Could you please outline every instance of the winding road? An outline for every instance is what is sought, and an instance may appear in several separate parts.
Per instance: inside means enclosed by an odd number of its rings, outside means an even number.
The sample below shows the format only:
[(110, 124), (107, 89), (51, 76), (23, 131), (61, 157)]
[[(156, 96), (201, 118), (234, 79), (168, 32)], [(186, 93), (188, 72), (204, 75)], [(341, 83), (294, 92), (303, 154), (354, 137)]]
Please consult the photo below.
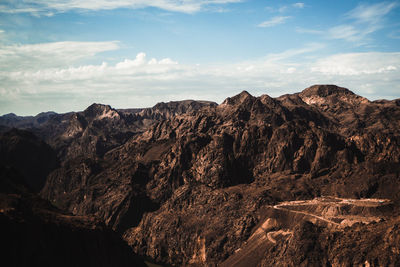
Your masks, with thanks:
[(340, 226), (340, 224), (325, 218), (317, 215), (301, 211), (293, 210), (281, 207), (285, 205), (282, 205), (278, 204), (273, 206), (274, 209), (283, 210), (287, 211), (304, 215), (313, 217), (317, 219), (321, 220), (336, 226)]

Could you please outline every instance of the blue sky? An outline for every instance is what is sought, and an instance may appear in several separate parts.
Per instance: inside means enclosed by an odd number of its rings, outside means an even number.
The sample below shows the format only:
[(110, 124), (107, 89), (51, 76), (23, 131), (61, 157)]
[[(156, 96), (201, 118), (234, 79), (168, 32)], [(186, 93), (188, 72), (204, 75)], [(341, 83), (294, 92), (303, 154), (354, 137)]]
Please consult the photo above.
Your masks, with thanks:
[(297, 92), (313, 84), (332, 83), (345, 87), (371, 100), (383, 98), (392, 99), (400, 97), (400, 1), (314, 1), (188, 0), (91, 0), (87, 1), (69, 0), (2, 0), (0, 4), (0, 114), (13, 112), (19, 115), (32, 115), (42, 111), (62, 112), (83, 110), (93, 102), (109, 104), (116, 108), (147, 107), (161, 101), (192, 99), (204, 99), (218, 102), (243, 90), (247, 90), (254, 95), (268, 94), (275, 97), (283, 94)]

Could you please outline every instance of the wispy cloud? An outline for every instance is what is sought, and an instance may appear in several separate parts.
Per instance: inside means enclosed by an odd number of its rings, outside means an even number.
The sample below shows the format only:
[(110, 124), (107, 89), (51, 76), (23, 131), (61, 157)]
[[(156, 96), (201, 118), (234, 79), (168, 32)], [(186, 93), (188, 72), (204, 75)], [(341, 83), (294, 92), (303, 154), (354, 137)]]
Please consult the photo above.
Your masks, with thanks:
[(277, 10), (271, 7), (267, 7), (267, 10), (274, 12), (279, 11), (277, 12), (283, 13), (291, 9), (303, 9), (305, 6), (305, 4), (301, 2), (297, 2), (290, 5), (286, 5), (280, 6)]
[[(359, 42), (363, 40), (370, 34), (384, 28), (385, 22), (385, 16), (399, 5), (395, 2), (390, 3), (388, 2), (384, 2), (371, 5), (362, 4), (357, 7), (346, 14), (346, 18), (353, 22), (349, 25), (341, 25), (333, 28), (328, 32), (332, 34), (330, 37), (334, 39), (343, 39), (349, 41), (355, 42)], [(338, 34), (338, 29), (343, 29), (345, 34)]]
[(300, 27), (296, 27), (296, 32), (300, 33), (313, 34), (321, 35), (325, 32), (321, 30), (309, 29), (304, 28)]
[(396, 39), (400, 39), (400, 30), (394, 30), (396, 31), (392, 31), (388, 36), (389, 38)]
[(311, 43), (302, 47), (294, 49), (289, 49), (280, 53), (275, 53), (267, 55), (266, 60), (271, 61), (275, 61), (273, 62), (286, 60), (292, 58), (296, 56), (303, 55), (309, 53), (314, 52), (321, 49), (325, 47), (325, 45), (320, 43)]
[(6, 1), (0, 7), (0, 13), (30, 13), (36, 15), (50, 15), (55, 14), (52, 12), (64, 12), (74, 10), (110, 10), (120, 8), (126, 8), (137, 9), (149, 7), (153, 7), (169, 11), (187, 13), (194, 13), (203, 10), (207, 7), (239, 2), (242, 0), (188, 0), (184, 1), (180, 0), (156, 0), (152, 1), (144, 0), (87, 0), (83, 1), (79, 0), (50, 0), (46, 1), (40, 0), (29, 0), (31, 1), (16, 0)]
[(272, 27), (281, 24), (285, 23), (285, 22), (292, 17), (288, 16), (275, 16), (270, 19), (259, 24), (258, 27)]
[(293, 7), (298, 8), (304, 8), (305, 4), (301, 2), (296, 3), (292, 4)]
[(310, 29), (300, 28), (296, 28), (296, 31), (300, 33), (313, 34), (324, 36), (325, 38), (330, 39), (344, 40), (350, 42), (360, 45), (368, 43), (369, 35), (385, 27), (385, 16), (389, 14), (391, 11), (400, 5), (396, 2), (384, 2), (370, 5), (362, 4), (351, 10), (344, 15), (345, 23), (331, 27), (325, 30)]
[(327, 37), (330, 39), (344, 39), (350, 41), (357, 41), (361, 40), (364, 36), (364, 34), (361, 34), (359, 30), (354, 26), (353, 25), (349, 25), (343, 24), (345, 25), (341, 25), (330, 28), (327, 32)]
[(393, 10), (394, 8), (398, 7), (398, 3), (394, 2), (384, 2), (380, 3), (370, 5), (362, 4), (361, 4), (346, 14), (346, 17), (356, 20), (356, 22), (360, 23), (375, 24), (380, 24), (382, 21), (383, 17)]

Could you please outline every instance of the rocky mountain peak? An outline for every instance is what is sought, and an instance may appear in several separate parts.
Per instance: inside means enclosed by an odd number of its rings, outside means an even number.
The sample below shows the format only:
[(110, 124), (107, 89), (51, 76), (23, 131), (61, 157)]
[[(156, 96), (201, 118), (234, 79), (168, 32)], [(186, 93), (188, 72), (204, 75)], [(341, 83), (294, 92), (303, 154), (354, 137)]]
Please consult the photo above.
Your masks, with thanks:
[(218, 105), (215, 102), (207, 101), (184, 100), (182, 101), (171, 101), (166, 103), (164, 102), (157, 103), (152, 109), (153, 110), (164, 111), (168, 111), (176, 113), (184, 113), (188, 111), (197, 110), (205, 106), (214, 106)]
[(292, 106), (301, 105), (299, 106), (305, 105), (304, 101), (302, 99), (299, 95), (293, 94), (286, 94), (277, 98), (280, 102), (287, 106)]
[(346, 88), (341, 87), (334, 85), (314, 85), (312, 86), (307, 88), (303, 90), (300, 94), (302, 97), (309, 97), (313, 96), (326, 97), (332, 95), (355, 95), (353, 92)]
[(58, 113), (51, 111), (47, 111), (49, 112), (41, 112), (36, 115), (36, 117), (48, 116), (55, 115)]
[(272, 106), (276, 105), (277, 101), (268, 95), (266, 94), (264, 94), (259, 97), (259, 98), (261, 102), (265, 105)]
[(112, 109), (110, 105), (107, 105), (98, 103), (94, 103), (92, 104), (83, 111), (86, 113), (101, 111), (106, 110), (110, 110)]
[(232, 97), (229, 97), (225, 99), (221, 105), (223, 106), (228, 105), (239, 105), (250, 101), (256, 99), (251, 94), (244, 90), (239, 94)]
[(118, 112), (109, 105), (99, 104), (95, 103), (91, 105), (88, 108), (82, 112), (86, 118), (98, 119), (100, 120), (104, 118), (110, 118), (110, 119), (114, 118), (118, 118), (120, 117)]
[(8, 118), (13, 118), (18, 116), (14, 113), (7, 113), (9, 114), (5, 114), (1, 117)]
[(303, 101), (309, 105), (315, 105), (326, 108), (336, 108), (340, 107), (340, 109), (345, 108), (357, 106), (361, 104), (365, 104), (369, 103), (369, 100), (354, 93), (346, 88), (341, 87), (334, 85), (314, 85), (307, 88), (298, 94)]
[(157, 104), (151, 108), (146, 108), (142, 110), (142, 111), (138, 113), (141, 118), (149, 120), (157, 120), (169, 118), (173, 117), (176, 115), (193, 112), (195, 112), (205, 107), (213, 107), (217, 106), (217, 103), (208, 101), (184, 100), (183, 101), (179, 101), (161, 102)]

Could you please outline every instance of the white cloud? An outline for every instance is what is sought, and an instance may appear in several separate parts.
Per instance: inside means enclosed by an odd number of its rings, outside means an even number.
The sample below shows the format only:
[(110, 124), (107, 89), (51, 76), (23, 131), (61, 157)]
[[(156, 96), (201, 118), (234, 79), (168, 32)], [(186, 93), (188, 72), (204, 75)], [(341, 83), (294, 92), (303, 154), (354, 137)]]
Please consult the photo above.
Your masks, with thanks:
[(289, 7), (285, 5), (285, 6), (280, 7), (278, 10), (281, 14), (282, 13), (288, 10)]
[(163, 65), (175, 65), (179, 63), (172, 60), (169, 58), (165, 58), (161, 60), (157, 63)]
[(272, 27), (281, 24), (285, 23), (289, 18), (292, 18), (289, 16), (275, 16), (277, 17), (273, 17), (269, 20), (263, 22), (258, 25), (258, 27)]
[(350, 25), (339, 25), (329, 29), (327, 33), (327, 37), (330, 39), (344, 39), (350, 41), (357, 41), (361, 39), (364, 36), (360, 35), (360, 32), (354, 26)]
[[(263, 58), (231, 64), (181, 64), (169, 58), (160, 59), (148, 58), (145, 53), (138, 53), (136, 57), (125, 59), (115, 63), (87, 64), (77, 61), (71, 66), (62, 63), (64, 58), (73, 57), (76, 53), (84, 55), (85, 45), (74, 43), (70, 45), (73, 49), (64, 49), (63, 57), (57, 59), (58, 55), (53, 55), (45, 48), (66, 46), (51, 43), (33, 47), (20, 47), (11, 53), (5, 53), (2, 49), (2, 62), (0, 72), (0, 114), (11, 112), (26, 114), (49, 110), (61, 112), (84, 109), (93, 102), (100, 102), (110, 104), (115, 107), (140, 107), (153, 106), (156, 102), (187, 99), (206, 99), (220, 102), (225, 98), (245, 89), (256, 95), (264, 93), (274, 96), (299, 91), (313, 84), (334, 83), (346, 87), (368, 98), (399, 97), (400, 87), (400, 52), (392, 53), (380, 53), (376, 52), (343, 54), (338, 54), (320, 58), (314, 58), (322, 44), (312, 44), (302, 47), (268, 55)], [(22, 68), (14, 64), (2, 64), (8, 60), (37, 53), (46, 52), (41, 59), (35, 58), (40, 64), (31, 64), (29, 68)], [(104, 42), (99, 44), (91, 43), (100, 53), (106, 49), (114, 49), (115, 42)], [(57, 65), (51, 63), (56, 58)], [(96, 54), (91, 50), (90, 54)]]
[(337, 54), (317, 61), (312, 68), (312, 72), (318, 72), (329, 75), (353, 76), (358, 75), (366, 75), (398, 72), (400, 65), (400, 52), (385, 53), (381, 52), (371, 52), (367, 53), (359, 53)]
[(24, 69), (33, 69), (38, 67), (36, 66), (47, 67), (53, 67), (69, 65), (85, 58), (90, 58), (99, 53), (112, 50), (115, 50), (119, 48), (118, 42), (114, 41), (108, 42), (73, 42), (69, 41), (67, 42), (57, 42), (33, 44), (17, 45), (5, 46), (0, 44), (0, 70), (5, 68)]
[(137, 9), (149, 7), (153, 7), (169, 11), (188, 13), (194, 13), (202, 10), (206, 7), (240, 2), (242, 0), (162, 0), (154, 0), (150, 1), (146, 0), (87, 0), (83, 1), (79, 0), (31, 0), (27, 1), (19, 0), (14, 0), (10, 1), (6, 1), (6, 4), (0, 5), (0, 13), (31, 13), (35, 15), (45, 14), (44, 15), (55, 14), (52, 12), (64, 12), (72, 10), (108, 10), (120, 8), (126, 8)]
[(292, 6), (296, 8), (304, 8), (305, 4), (304, 3), (298, 2), (299, 3), (294, 3)]
[(116, 68), (119, 69), (124, 69), (132, 67), (140, 66), (145, 64), (146, 63), (145, 58), (146, 58), (146, 54), (142, 52), (142, 53), (137, 54), (136, 58), (133, 60), (125, 59), (124, 61), (117, 64), (116, 63)]
[(288, 73), (292, 73), (296, 72), (296, 68), (293, 67), (289, 67), (286, 72)]

